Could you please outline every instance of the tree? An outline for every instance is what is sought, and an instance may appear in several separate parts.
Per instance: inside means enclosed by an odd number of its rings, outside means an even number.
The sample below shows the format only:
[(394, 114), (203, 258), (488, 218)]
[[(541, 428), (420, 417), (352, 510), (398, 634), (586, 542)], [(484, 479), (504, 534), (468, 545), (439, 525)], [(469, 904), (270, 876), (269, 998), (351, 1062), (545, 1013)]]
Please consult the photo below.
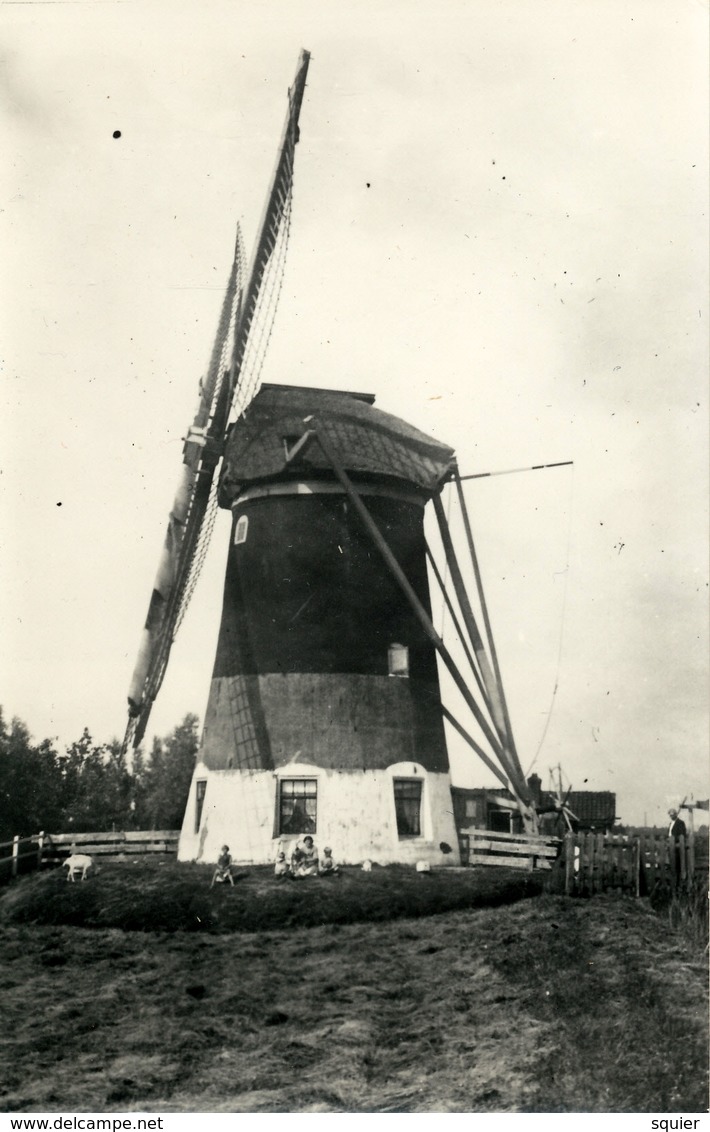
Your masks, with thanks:
[(0, 707), (0, 840), (7, 840), (16, 835), (28, 835), (49, 827), (60, 818), (59, 779), (56, 762), (56, 753), (49, 739), (38, 744), (34, 744), (26, 725), (15, 716), (8, 728)]
[(8, 727), (0, 707), (0, 842), (9, 840), (16, 835), (25, 836), (40, 832), (105, 831), (133, 828), (177, 828), (181, 826), (198, 748), (198, 717), (190, 713), (167, 737), (154, 739), (151, 757), (146, 760), (140, 748), (133, 753), (130, 766), (118, 740), (105, 744), (96, 744), (87, 728), (64, 752), (57, 752), (49, 739), (35, 744), (25, 724), (15, 717)]
[(138, 815), (145, 823), (145, 828), (158, 829), (172, 829), (181, 828), (199, 744), (199, 718), (191, 712), (167, 737), (154, 739), (150, 757), (144, 773), (140, 794)]
[(125, 756), (117, 739), (108, 744), (96, 745), (86, 727), (81, 738), (66, 749), (66, 754), (59, 757), (62, 779), (62, 797), (63, 823), (65, 828), (80, 831), (123, 829), (130, 823), (132, 791), (132, 777), (127, 767)]

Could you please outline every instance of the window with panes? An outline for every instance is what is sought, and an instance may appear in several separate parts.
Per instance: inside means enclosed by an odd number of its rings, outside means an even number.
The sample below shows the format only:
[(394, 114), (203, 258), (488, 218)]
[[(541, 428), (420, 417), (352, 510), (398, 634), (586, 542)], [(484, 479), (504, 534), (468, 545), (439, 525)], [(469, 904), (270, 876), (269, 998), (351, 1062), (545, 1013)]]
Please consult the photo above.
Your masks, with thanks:
[(398, 836), (401, 837), (421, 836), (421, 817), (422, 781), (418, 779), (400, 779), (394, 779), (394, 796)]
[(296, 779), (281, 779), (279, 786), (278, 817), (279, 835), (315, 833), (317, 820), (317, 779), (298, 778)]

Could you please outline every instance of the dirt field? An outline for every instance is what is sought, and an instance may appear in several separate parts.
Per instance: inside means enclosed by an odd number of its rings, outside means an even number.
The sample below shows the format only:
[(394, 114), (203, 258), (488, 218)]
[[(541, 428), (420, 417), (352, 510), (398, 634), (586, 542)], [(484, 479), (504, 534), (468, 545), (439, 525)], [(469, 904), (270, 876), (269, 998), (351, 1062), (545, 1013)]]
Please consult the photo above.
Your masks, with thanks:
[(4, 922), (0, 929), (1, 991), (4, 1020), (0, 1048), (4, 1070), (0, 1104), (3, 1111), (465, 1112), (568, 1111), (707, 1111), (707, 1022), (706, 957), (639, 900), (600, 897), (574, 901), (540, 895), (507, 906), (450, 912), (421, 918), (246, 933), (146, 932)]

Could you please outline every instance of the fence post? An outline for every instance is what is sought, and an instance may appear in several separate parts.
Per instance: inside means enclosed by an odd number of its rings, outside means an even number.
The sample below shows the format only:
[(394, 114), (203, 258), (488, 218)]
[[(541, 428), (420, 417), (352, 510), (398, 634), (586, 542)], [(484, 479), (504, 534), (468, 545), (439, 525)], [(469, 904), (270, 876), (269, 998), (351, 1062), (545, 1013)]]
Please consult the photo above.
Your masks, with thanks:
[(574, 845), (575, 839), (574, 834), (568, 832), (563, 841), (565, 858), (565, 895), (569, 895), (571, 890), (571, 883), (574, 855)]
[(589, 832), (584, 835), (587, 847), (588, 883), (588, 891), (591, 896), (594, 892), (595, 846), (595, 838), (593, 833)]
[(632, 866), (633, 870), (632, 875), (632, 881), (636, 897), (640, 898), (641, 866), (642, 855), (641, 850), (641, 839), (636, 839), (633, 845), (632, 856)]
[(37, 868), (38, 872), (41, 870), (44, 841), (45, 836), (44, 831), (41, 831), (38, 836), (37, 863)]
[(644, 837), (644, 855), (643, 864), (644, 874), (646, 881), (646, 893), (648, 896), (652, 892), (656, 879), (656, 843), (655, 838)]
[(685, 882), (687, 876), (686, 861), (686, 838), (682, 835), (672, 849), (674, 871), (678, 874), (677, 880), (681, 882)]
[(691, 885), (694, 879), (695, 869), (694, 835), (694, 831), (692, 828), (688, 835), (687, 843), (688, 859), (688, 877)]
[(607, 858), (605, 838), (604, 834), (600, 833), (596, 835), (597, 847), (597, 860), (598, 864), (597, 875), (597, 891), (605, 891), (606, 887), (606, 878)]
[(14, 836), (12, 846), (11, 876), (13, 877), (17, 876), (18, 866), (19, 844), (20, 840), (20, 836)]

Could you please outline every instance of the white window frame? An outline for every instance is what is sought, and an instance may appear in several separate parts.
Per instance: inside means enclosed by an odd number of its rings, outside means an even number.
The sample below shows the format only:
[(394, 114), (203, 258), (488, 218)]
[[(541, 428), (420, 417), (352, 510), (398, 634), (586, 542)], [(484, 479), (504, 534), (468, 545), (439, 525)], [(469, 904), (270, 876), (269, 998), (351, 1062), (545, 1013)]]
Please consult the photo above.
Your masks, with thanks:
[(249, 521), (248, 515), (242, 514), (237, 520), (235, 526), (234, 545), (239, 545), (244, 544), (247, 540)]

